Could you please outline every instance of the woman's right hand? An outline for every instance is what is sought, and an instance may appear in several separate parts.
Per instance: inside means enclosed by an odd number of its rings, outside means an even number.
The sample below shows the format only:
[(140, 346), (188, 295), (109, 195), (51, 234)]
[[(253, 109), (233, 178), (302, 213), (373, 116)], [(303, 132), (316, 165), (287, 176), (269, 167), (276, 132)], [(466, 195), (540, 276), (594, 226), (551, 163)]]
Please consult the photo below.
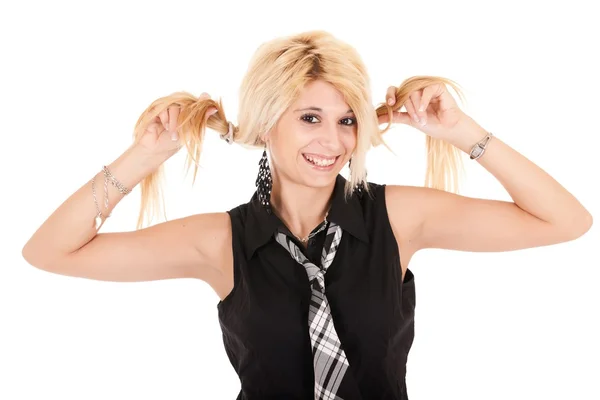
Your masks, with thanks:
[[(175, 154), (183, 145), (179, 139), (179, 135), (176, 129), (178, 124), (178, 120), (180, 109), (179, 105), (174, 105), (164, 110), (153, 120), (147, 125), (143, 135), (137, 144), (144, 149), (146, 153), (155, 156), (163, 157), (166, 159)], [(218, 111), (216, 108), (211, 108), (206, 114), (206, 119)], [(206, 93), (202, 93), (198, 99), (210, 99), (210, 96)]]

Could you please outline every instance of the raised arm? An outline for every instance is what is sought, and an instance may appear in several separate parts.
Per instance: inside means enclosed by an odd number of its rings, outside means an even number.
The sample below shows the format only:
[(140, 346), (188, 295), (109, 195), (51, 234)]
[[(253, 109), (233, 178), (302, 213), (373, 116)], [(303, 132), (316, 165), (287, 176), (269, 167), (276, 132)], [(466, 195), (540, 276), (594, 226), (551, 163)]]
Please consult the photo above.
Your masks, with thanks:
[[(592, 216), (576, 198), (545, 171), (496, 137), (492, 137), (482, 156), (471, 162), (478, 162), (500, 182), (512, 198), (512, 202), (472, 198), (430, 188), (416, 187), (390, 186), (386, 188), (386, 202), (391, 223), (400, 245), (410, 254), (423, 248), (436, 248), (471, 251), (506, 251), (554, 244), (575, 239), (587, 232), (592, 224)], [(407, 113), (395, 113), (396, 122), (408, 123), (433, 137), (440, 138), (468, 154), (474, 145), (486, 137), (488, 132), (457, 108), (455, 103), (443, 85), (433, 85), (412, 94), (406, 103)], [(393, 98), (393, 91), (389, 90), (388, 96)]]
[[(115, 281), (143, 281), (176, 278), (199, 278), (214, 286), (220, 284), (221, 274), (225, 266), (231, 263), (231, 232), (229, 216), (225, 213), (197, 215), (166, 222), (147, 228), (128, 232), (98, 233), (94, 222), (98, 212), (92, 193), (92, 178), (55, 210), (26, 243), (22, 251), (24, 259), (35, 267), (55, 273), (92, 279)], [(169, 108), (149, 126), (143, 140), (133, 145), (107, 167), (111, 174), (126, 188), (132, 188), (154, 171), (181, 147), (177, 134), (168, 131), (169, 119), (174, 125), (178, 119), (177, 108)], [(108, 184), (108, 209), (104, 206), (104, 174), (101, 170), (95, 177), (96, 200), (103, 216), (107, 216), (124, 196), (115, 186)]]
[[(231, 236), (229, 216), (225, 213), (197, 215), (166, 222), (132, 232), (97, 233), (94, 224), (96, 210), (92, 195), (91, 179), (66, 200), (37, 230), (23, 248), (22, 253), (26, 261), (35, 267), (55, 273), (92, 279), (114, 281), (143, 281), (176, 278), (199, 278), (210, 283), (218, 278), (231, 243)], [(134, 187), (156, 163), (149, 159), (136, 147), (132, 147), (108, 167), (112, 174), (127, 187)], [(110, 212), (124, 196), (114, 187), (108, 184)], [(97, 197), (102, 212), (106, 213), (103, 202), (103, 172), (96, 176)]]

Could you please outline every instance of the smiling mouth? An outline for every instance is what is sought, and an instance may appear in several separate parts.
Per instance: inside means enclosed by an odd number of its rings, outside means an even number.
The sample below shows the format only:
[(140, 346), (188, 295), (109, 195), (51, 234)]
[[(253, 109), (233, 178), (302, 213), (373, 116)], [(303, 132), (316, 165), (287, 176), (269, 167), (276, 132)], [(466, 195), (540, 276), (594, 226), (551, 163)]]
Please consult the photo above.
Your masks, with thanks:
[(339, 157), (340, 156), (328, 157), (320, 156), (309, 154), (303, 154), (304, 159), (309, 163), (315, 166), (320, 167), (328, 167), (332, 166), (336, 162)]

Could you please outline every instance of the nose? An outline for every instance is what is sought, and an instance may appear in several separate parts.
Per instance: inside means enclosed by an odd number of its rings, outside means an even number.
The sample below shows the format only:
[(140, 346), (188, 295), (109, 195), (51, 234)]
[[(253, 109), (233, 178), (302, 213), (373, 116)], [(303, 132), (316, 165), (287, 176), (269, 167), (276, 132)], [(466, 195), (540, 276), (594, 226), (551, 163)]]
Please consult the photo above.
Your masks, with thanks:
[(325, 148), (336, 154), (340, 152), (343, 146), (342, 137), (345, 128), (340, 124), (336, 121), (331, 121), (323, 124), (322, 123), (322, 127), (319, 131), (319, 143)]

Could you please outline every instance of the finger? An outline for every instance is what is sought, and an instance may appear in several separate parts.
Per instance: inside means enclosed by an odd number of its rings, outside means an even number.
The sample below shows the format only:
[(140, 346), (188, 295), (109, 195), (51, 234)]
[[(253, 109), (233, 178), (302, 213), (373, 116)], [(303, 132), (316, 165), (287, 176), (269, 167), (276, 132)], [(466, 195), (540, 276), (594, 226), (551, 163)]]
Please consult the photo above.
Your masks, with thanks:
[(179, 111), (179, 107), (175, 105), (168, 107), (169, 121), (169, 130), (173, 132), (177, 130), (178, 126), (177, 127)]
[(212, 107), (208, 109), (206, 113), (206, 119), (210, 118), (210, 117), (218, 112), (218, 109), (216, 107)]
[(399, 123), (411, 125), (412, 124), (412, 120), (410, 116), (407, 112), (394, 112), (394, 121), (395, 123)]
[(165, 131), (168, 131), (168, 126), (169, 116), (167, 110), (163, 110), (159, 115), (160, 120)]
[(418, 123), (419, 121), (418, 116), (417, 114), (411, 98), (409, 97), (404, 104), (404, 106), (414, 123)]
[(412, 103), (418, 115), (418, 110), (420, 106), (422, 93), (421, 90), (417, 90), (417, 91), (412, 92), (410, 96), (409, 96), (412, 101)]
[[(408, 113), (406, 112), (402, 112), (394, 111), (393, 113), (392, 122), (395, 123), (399, 123), (411, 125), (412, 123), (412, 119)], [(385, 114), (378, 117), (378, 124), (380, 125), (384, 124), (388, 124), (389, 119), (388, 114)]]
[(387, 112), (383, 113), (385, 114), (379, 115), (377, 116), (378, 122), (379, 125), (384, 124), (389, 124), (393, 123), (393, 115), (392, 117), (392, 121), (390, 121), (390, 114)]
[(458, 104), (452, 95), (450, 94), (445, 85), (439, 85), (439, 90), (435, 93), (439, 101), (440, 110), (444, 111), (453, 108), (458, 108)]
[(429, 105), (431, 102), (433, 96), (436, 92), (437, 90), (436, 85), (431, 85), (424, 88), (420, 102), (420, 105), (418, 109), (418, 113), (422, 116), (426, 117), (427, 113), (427, 109)]
[(387, 90), (386, 94), (386, 98), (387, 104), (392, 105), (394, 105), (396, 101), (396, 87), (392, 86), (390, 86)]
[[(219, 111), (218, 110), (216, 107), (212, 107), (208, 109), (205, 114), (205, 120), (206, 120)], [(199, 96), (199, 100), (206, 100), (210, 99), (210, 95), (208, 93), (204, 92)]]
[(416, 120), (416, 122), (423, 126), (426, 124), (426, 115), (423, 115), (423, 113), (419, 111), (422, 100), (422, 95), (421, 90), (418, 90), (411, 94), (410, 98), (412, 102), (413, 106), (415, 110)]
[(179, 107), (175, 105), (168, 108), (169, 118), (169, 130), (171, 133), (171, 139), (174, 141), (178, 140), (178, 136), (177, 132), (178, 124)]

